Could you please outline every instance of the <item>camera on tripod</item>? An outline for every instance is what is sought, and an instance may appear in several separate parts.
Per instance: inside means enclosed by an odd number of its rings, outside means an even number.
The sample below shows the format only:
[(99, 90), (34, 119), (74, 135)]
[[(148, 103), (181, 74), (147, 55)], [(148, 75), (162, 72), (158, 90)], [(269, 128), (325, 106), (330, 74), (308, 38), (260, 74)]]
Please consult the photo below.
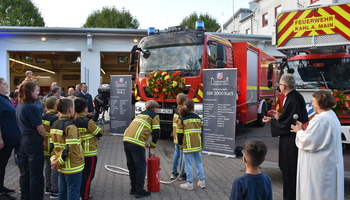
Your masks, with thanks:
[[(95, 113), (93, 119), (95, 121), (103, 122), (105, 121), (104, 118), (105, 111), (107, 111), (110, 105), (110, 84), (103, 84), (99, 86), (98, 91), (98, 95), (96, 95), (94, 99), (95, 109)], [(99, 116), (102, 112), (102, 116), (100, 120), (99, 117)]]

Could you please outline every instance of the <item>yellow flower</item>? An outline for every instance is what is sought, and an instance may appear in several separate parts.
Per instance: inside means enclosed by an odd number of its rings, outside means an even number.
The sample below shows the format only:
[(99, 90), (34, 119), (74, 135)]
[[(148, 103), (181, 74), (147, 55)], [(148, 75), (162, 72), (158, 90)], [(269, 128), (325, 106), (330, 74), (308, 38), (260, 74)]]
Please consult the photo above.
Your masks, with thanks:
[(165, 92), (168, 90), (165, 88), (163, 88), (162, 91)]
[(168, 80), (170, 77), (171, 76), (167, 75), (164, 77), (164, 80)]
[(153, 77), (154, 76), (155, 78), (158, 74), (158, 73), (159, 72), (154, 73)]
[(175, 87), (178, 85), (177, 81), (173, 81), (172, 86)]

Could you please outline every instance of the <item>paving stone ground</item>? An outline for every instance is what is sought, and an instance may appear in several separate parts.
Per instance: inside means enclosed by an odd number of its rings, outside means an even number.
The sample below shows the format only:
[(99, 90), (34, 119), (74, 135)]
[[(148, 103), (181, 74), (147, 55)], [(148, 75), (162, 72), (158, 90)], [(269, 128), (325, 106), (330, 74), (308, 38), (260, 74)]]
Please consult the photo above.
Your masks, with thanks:
[[(171, 184), (161, 184), (160, 188), (160, 192), (152, 193), (151, 197), (143, 198), (146, 199), (156, 199), (177, 200), (181, 199), (186, 200), (190, 199), (207, 200), (211, 199), (213, 200), (228, 199), (231, 191), (232, 183), (234, 178), (243, 174), (245, 169), (241, 159), (226, 158), (217, 156), (209, 156), (203, 154), (202, 159), (206, 177), (207, 188), (202, 189), (195, 185), (195, 190), (191, 191), (186, 191), (179, 188), (180, 183), (184, 183), (184, 181), (177, 181)], [(111, 165), (126, 168), (126, 159), (124, 153), (122, 140), (122, 136), (112, 136), (108, 134), (109, 130), (109, 124), (105, 124), (103, 127), (105, 130), (105, 136), (100, 139), (99, 146), (99, 151), (97, 168), (95, 177), (92, 183), (91, 195), (94, 200), (106, 200), (135, 199), (129, 194), (130, 190), (130, 184), (128, 176), (111, 172), (105, 169), (105, 165)], [(160, 176), (162, 181), (170, 182), (170, 178), (174, 145), (172, 140), (159, 140), (158, 147), (153, 151), (160, 159), (161, 167)], [(280, 171), (276, 163), (269, 161), (265, 161), (261, 167), (261, 171), (270, 176), (272, 182), (273, 192), (273, 199), (278, 200), (282, 200), (282, 179)], [(12, 157), (6, 169), (5, 186), (16, 189), (16, 193), (13, 196), (20, 199), (18, 179), (19, 181), (19, 172), (17, 167)], [(350, 178), (345, 178), (345, 199), (350, 199)], [(235, 143), (241, 144), (245, 138), (239, 135)], [(272, 149), (270, 152), (275, 157), (276, 151)], [(264, 137), (268, 144), (271, 138)], [(49, 195), (45, 195), (45, 200), (50, 199)], [(195, 175), (195, 181), (199, 180)]]

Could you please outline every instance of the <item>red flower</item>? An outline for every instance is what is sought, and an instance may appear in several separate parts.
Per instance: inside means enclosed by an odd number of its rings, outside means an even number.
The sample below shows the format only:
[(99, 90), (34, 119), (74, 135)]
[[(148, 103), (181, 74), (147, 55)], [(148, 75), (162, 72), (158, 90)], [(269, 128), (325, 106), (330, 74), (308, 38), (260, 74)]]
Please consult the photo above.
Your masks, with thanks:
[(173, 77), (178, 76), (180, 75), (181, 71), (177, 71), (172, 74)]
[(335, 97), (334, 99), (337, 103), (340, 99), (339, 97)]

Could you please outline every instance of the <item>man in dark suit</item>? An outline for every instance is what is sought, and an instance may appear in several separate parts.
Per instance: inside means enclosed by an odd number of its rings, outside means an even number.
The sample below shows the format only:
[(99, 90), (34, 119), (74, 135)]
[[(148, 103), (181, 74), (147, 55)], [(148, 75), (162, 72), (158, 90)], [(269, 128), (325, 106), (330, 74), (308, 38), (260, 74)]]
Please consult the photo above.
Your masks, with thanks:
[(88, 115), (86, 115), (90, 118), (93, 117), (94, 113), (93, 101), (92, 97), (88, 92), (87, 94), (88, 86), (87, 87), (86, 83), (80, 83), (80, 87), (81, 91), (75, 96), (83, 99), (85, 99), (87, 101), (88, 109)]
[(271, 132), (273, 137), (279, 137), (279, 167), (282, 173), (283, 179), (283, 196), (284, 200), (295, 200), (296, 196), (296, 183), (297, 169), (298, 149), (296, 146), (295, 141), (296, 133), (290, 132), (292, 123), (294, 125), (296, 120), (293, 117), (294, 113), (298, 115), (298, 121), (305, 123), (308, 121), (308, 115), (306, 109), (305, 101), (303, 97), (300, 93), (295, 90), (295, 79), (292, 74), (283, 74), (280, 79), (279, 86), (281, 93), (286, 96), (284, 100), (281, 114), (274, 110), (267, 111), (271, 116), (272, 114), (273, 118), (264, 116), (263, 122), (267, 123), (271, 123)]

